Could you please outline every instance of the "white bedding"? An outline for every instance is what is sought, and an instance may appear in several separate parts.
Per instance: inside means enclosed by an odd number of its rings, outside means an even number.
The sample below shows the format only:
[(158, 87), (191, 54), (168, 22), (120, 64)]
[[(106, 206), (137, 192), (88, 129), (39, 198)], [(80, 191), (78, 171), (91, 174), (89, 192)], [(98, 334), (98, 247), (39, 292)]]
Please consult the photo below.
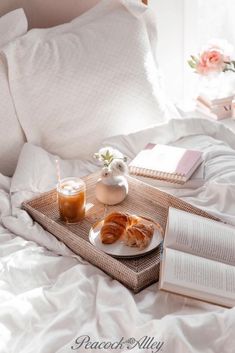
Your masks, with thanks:
[[(161, 352), (166, 353), (180, 352), (229, 353), (234, 352), (235, 309), (226, 309), (174, 295), (158, 292), (156, 283), (135, 295), (118, 282), (112, 279), (101, 271), (78, 257), (38, 225), (34, 223), (26, 213), (19, 208), (22, 201), (40, 192), (50, 189), (56, 181), (53, 156), (38, 147), (26, 144), (22, 151), (15, 174), (12, 179), (0, 175), (0, 353), (19, 353), (91, 352), (103, 350), (86, 349), (83, 345), (80, 349), (71, 350), (71, 345), (76, 349), (75, 340), (82, 335), (89, 335), (92, 341), (116, 341), (133, 337), (137, 339), (147, 335), (164, 342)], [(196, 190), (169, 190), (190, 202), (212, 212), (235, 225), (235, 135), (221, 125), (202, 120), (188, 119), (173, 121), (144, 131), (136, 135), (114, 138), (112, 143), (132, 157), (149, 139), (164, 143), (174, 143), (204, 150), (206, 159), (205, 165), (206, 185)], [(80, 161), (61, 161), (63, 176), (75, 174), (84, 175), (98, 169), (94, 165)], [(155, 352), (156, 350), (136, 348), (132, 352)], [(105, 350), (120, 352), (130, 351), (123, 347), (119, 350)]]

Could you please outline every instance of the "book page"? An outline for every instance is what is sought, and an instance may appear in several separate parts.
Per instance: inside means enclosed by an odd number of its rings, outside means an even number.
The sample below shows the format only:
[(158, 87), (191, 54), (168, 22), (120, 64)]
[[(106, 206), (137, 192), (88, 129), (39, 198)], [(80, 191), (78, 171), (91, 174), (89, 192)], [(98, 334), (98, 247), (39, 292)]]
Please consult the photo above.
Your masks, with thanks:
[(235, 266), (235, 229), (231, 226), (199, 216), (188, 213), (174, 208), (169, 208), (168, 221), (165, 237), (165, 241), (164, 246), (203, 257), (230, 264)]
[(170, 291), (199, 299), (230, 307), (235, 305), (235, 267), (225, 264), (203, 258), (171, 249), (165, 249), (163, 259), (163, 268), (161, 272), (161, 278), (160, 285), (161, 289), (170, 290)]

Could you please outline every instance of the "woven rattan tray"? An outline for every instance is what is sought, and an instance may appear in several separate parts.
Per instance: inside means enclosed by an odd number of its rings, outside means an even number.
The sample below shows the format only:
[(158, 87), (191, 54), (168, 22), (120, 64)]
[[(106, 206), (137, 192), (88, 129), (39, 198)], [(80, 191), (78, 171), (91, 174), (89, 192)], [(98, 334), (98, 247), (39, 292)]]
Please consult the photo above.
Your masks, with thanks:
[[(52, 190), (22, 204), (22, 208), (26, 210), (32, 217), (36, 221), (70, 248), (85, 259), (125, 285), (136, 293), (158, 280), (160, 259), (160, 247), (152, 252), (142, 257), (134, 259), (118, 259), (110, 256), (94, 247), (89, 241), (88, 234), (91, 226), (99, 220), (103, 218), (105, 210), (105, 206), (96, 200), (94, 192), (97, 179), (97, 174), (93, 174), (84, 178), (87, 189), (87, 201), (89, 209), (84, 220), (78, 224), (74, 225), (67, 225), (60, 221), (58, 211), (56, 190)], [(206, 217), (214, 219), (214, 217), (195, 207), (134, 178), (128, 176), (129, 188), (129, 193), (126, 199), (119, 205), (108, 207), (108, 212), (115, 210), (124, 211), (147, 217), (159, 222), (165, 231), (166, 224), (169, 205), (170, 206)]]

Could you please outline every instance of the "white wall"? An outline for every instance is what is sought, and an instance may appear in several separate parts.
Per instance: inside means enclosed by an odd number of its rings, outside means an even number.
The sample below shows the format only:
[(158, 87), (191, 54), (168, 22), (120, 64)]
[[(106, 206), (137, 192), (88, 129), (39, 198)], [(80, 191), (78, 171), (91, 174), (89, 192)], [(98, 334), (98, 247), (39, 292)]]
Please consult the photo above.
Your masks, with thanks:
[(0, 16), (19, 7), (23, 8), (27, 16), (29, 24), (29, 28), (36, 27), (40, 27), (44, 28), (53, 26), (70, 21), (93, 6), (98, 3), (99, 0), (0, 0)]
[[(213, 38), (217, 38), (224, 39), (233, 44), (235, 49), (235, 21), (234, 23), (235, 4), (235, 0), (153, 0), (149, 0), (149, 4), (156, 14), (159, 35), (158, 48), (158, 53), (159, 63), (165, 77), (165, 82), (168, 95), (173, 101), (186, 101), (194, 97), (198, 92), (198, 88), (200, 85), (200, 76), (195, 74), (186, 62), (192, 54), (197, 55), (200, 51), (203, 45)], [(228, 85), (235, 85), (231, 76), (231, 81), (227, 76)], [(235, 58), (235, 50), (234, 54), (233, 61)]]
[(186, 63), (184, 61), (184, 0), (149, 0), (150, 5), (156, 13), (158, 25), (158, 53), (159, 63), (165, 78), (166, 89), (169, 97), (175, 101), (182, 99), (184, 90), (183, 83), (184, 72)]

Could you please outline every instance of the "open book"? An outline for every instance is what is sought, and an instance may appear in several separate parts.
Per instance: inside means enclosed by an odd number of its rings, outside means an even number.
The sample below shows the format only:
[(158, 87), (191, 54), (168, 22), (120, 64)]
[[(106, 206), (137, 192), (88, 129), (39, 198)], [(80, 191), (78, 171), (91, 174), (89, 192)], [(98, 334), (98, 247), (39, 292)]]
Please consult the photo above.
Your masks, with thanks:
[(173, 208), (169, 208), (168, 220), (165, 235), (163, 250), (163, 257), (161, 265), (160, 282), (160, 289), (228, 307), (235, 307), (235, 228), (229, 225), (192, 214)]

